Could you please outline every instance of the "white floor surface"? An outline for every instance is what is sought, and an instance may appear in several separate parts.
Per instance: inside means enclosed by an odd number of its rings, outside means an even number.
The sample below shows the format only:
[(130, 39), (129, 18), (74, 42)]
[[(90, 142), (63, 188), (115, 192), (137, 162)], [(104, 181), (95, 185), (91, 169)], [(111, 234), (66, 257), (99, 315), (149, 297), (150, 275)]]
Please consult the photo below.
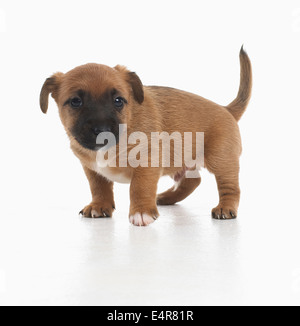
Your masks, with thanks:
[(40, 206), (26, 208), (26, 213), (15, 211), (5, 218), (0, 218), (0, 241), (1, 247), (0, 262), (0, 304), (35, 305), (239, 305), (300, 304), (300, 266), (298, 230), (293, 225), (291, 220), (287, 223), (283, 223), (284, 217), (267, 215), (267, 211), (255, 212), (255, 210), (247, 212), (242, 202), (239, 219), (230, 221), (217, 221), (210, 218), (210, 207), (203, 204), (198, 196), (206, 196), (200, 188), (189, 198), (181, 204), (171, 207), (160, 208), (161, 216), (157, 222), (146, 228), (140, 228), (129, 225), (128, 221), (127, 200), (124, 195), (125, 186), (116, 186), (116, 193), (122, 193), (123, 200), (116, 194), (119, 205), (113, 219), (84, 219), (74, 213), (82, 207), (55, 207), (42, 211)]

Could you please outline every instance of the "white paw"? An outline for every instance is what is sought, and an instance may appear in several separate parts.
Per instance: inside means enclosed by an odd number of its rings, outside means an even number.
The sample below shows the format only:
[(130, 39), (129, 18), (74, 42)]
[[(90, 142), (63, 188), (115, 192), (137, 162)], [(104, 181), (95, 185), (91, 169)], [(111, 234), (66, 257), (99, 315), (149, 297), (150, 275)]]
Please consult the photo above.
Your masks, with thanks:
[(129, 217), (130, 223), (136, 226), (147, 226), (152, 223), (156, 220), (156, 217), (151, 217), (150, 215), (143, 213), (144, 214), (139, 213), (135, 213), (137, 214), (132, 215)]

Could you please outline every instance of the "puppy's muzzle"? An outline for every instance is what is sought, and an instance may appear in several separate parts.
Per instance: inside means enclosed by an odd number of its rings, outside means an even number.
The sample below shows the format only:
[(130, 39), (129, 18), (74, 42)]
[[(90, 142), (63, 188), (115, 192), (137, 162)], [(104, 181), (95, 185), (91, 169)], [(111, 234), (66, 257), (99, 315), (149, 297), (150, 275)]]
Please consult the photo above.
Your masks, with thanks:
[[(91, 123), (90, 121), (84, 123), (79, 127), (72, 129), (72, 133), (74, 137), (77, 141), (80, 144), (84, 147), (91, 150), (98, 150), (107, 145), (108, 143), (113, 144), (117, 144), (119, 139), (118, 127), (117, 123), (103, 123), (100, 121)], [(110, 139), (110, 142), (107, 140)]]

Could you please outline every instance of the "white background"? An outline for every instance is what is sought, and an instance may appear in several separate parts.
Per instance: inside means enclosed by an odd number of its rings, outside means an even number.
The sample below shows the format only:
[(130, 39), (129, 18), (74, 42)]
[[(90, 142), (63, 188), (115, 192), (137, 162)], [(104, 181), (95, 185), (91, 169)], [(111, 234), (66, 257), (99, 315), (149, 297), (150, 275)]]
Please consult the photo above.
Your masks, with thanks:
[[(182, 1), (170, 0), (132, 1), (1, 1), (0, 8), (0, 130), (1, 148), (0, 283), (0, 304), (43, 304), (180, 305), (220, 304), (231, 305), (300, 304), (300, 214), (298, 210), (299, 195), (300, 29), (300, 1)], [(214, 177), (203, 170), (200, 188), (181, 204), (174, 207), (161, 209), (161, 218), (147, 229), (136, 228), (128, 224), (128, 186), (117, 185), (115, 191), (117, 211), (113, 219), (90, 220), (80, 218), (77, 214), (90, 200), (89, 187), (78, 160), (72, 154), (55, 105), (52, 99), (46, 117), (39, 109), (39, 93), (44, 80), (56, 71), (65, 72), (76, 66), (90, 61), (110, 65), (123, 64), (138, 74), (145, 85), (166, 85), (196, 93), (220, 104), (228, 104), (236, 96), (239, 80), (238, 52), (243, 43), (252, 61), (254, 80), (252, 101), (240, 123), (244, 149), (241, 161), (241, 201), (238, 220), (225, 222), (211, 221), (210, 210), (217, 205), (218, 196)], [(172, 183), (168, 179), (161, 181), (160, 188), (164, 189)]]

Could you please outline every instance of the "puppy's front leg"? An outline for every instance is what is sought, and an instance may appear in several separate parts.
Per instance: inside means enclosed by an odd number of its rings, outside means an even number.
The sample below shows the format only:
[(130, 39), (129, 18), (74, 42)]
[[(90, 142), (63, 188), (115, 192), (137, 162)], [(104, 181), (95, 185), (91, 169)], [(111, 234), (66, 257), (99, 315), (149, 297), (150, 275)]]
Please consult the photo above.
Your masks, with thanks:
[(84, 166), (84, 170), (89, 182), (92, 195), (92, 202), (83, 209), (80, 213), (85, 217), (111, 217), (115, 208), (114, 198), (113, 191), (113, 182), (110, 181), (103, 177), (99, 174), (85, 167)]
[(160, 176), (160, 172), (159, 168), (143, 168), (139, 167), (134, 170), (133, 176), (131, 181), (130, 192), (130, 209), (129, 218), (131, 223), (137, 226), (146, 226), (154, 222), (158, 218), (159, 214), (157, 209), (156, 200), (157, 186)]

